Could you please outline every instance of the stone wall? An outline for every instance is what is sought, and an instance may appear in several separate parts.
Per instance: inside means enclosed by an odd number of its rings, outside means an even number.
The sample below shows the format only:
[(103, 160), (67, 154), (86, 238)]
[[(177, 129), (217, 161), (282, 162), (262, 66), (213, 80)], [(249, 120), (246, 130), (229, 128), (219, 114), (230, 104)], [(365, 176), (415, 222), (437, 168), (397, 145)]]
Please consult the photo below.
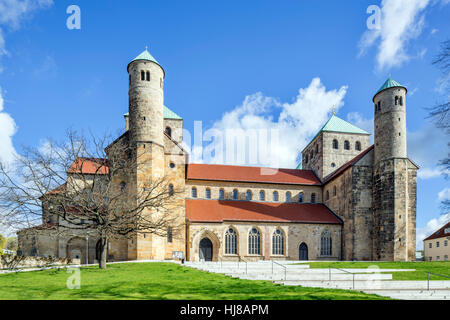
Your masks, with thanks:
[[(199, 261), (199, 243), (205, 237), (211, 240), (213, 247), (213, 261), (239, 261), (239, 257), (246, 261), (267, 260), (299, 260), (299, 248), (300, 244), (305, 243), (308, 247), (308, 256), (309, 260), (339, 260), (341, 257), (340, 245), (341, 235), (341, 225), (329, 224), (275, 223), (225, 222), (227, 223), (190, 223), (188, 227), (188, 253), (187, 257), (189, 261)], [(224, 241), (225, 233), (229, 228), (233, 228), (237, 232), (238, 238), (238, 255), (225, 255)], [(257, 228), (261, 235), (261, 255), (248, 255), (248, 234), (252, 228)], [(285, 250), (285, 255), (272, 255), (272, 235), (276, 229), (282, 230), (284, 236)], [(332, 255), (324, 257), (320, 255), (321, 234), (326, 230), (330, 230), (332, 237)]]

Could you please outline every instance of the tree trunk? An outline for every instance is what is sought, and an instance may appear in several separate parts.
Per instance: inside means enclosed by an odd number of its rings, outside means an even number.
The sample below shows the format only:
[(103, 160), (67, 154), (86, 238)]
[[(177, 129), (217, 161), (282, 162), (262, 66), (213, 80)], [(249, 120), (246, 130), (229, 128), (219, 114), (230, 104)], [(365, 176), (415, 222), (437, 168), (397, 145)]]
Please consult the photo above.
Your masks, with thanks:
[(106, 269), (107, 253), (107, 238), (102, 238), (100, 242), (100, 253), (99, 268), (102, 269)]

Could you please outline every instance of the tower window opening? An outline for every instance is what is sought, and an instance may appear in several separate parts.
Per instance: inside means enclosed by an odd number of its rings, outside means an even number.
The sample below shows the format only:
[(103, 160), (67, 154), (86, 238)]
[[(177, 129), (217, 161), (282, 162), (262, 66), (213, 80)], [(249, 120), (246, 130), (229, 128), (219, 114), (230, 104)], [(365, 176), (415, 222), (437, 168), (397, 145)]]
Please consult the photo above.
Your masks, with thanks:
[(261, 190), (259, 195), (260, 201), (265, 201), (265, 192), (262, 190)]
[(276, 202), (278, 201), (278, 193), (279, 192), (275, 191), (273, 193), (273, 201)]
[(165, 133), (170, 137), (172, 137), (171, 132), (172, 134), (172, 131), (170, 127), (166, 127), (165, 129)]
[(399, 99), (400, 106), (403, 106), (403, 98), (402, 95)]
[(191, 194), (192, 198), (197, 198), (197, 188), (193, 187), (191, 191)]
[(290, 202), (291, 200), (291, 192), (286, 192), (286, 202)]
[(238, 200), (238, 190), (236, 189), (234, 189), (232, 195), (233, 200)]
[(350, 145), (349, 141), (346, 140), (344, 143), (344, 149), (346, 150), (350, 150)]
[(399, 97), (397, 96), (395, 96), (395, 105), (397, 106), (399, 101)]
[(251, 201), (252, 199), (252, 192), (249, 190), (247, 190), (246, 195), (246, 199), (247, 201)]
[(219, 192), (219, 200), (224, 200), (225, 194), (224, 189), (220, 189)]
[(358, 140), (355, 144), (355, 148), (357, 151), (361, 151), (361, 144)]
[(338, 149), (338, 142), (335, 138), (333, 141), (333, 149)]
[(299, 203), (303, 203), (303, 193), (299, 193), (298, 197), (298, 201)]
[(145, 72), (143, 71), (141, 71), (141, 80), (144, 81), (145, 81)]
[(316, 155), (319, 151), (319, 147), (320, 146), (316, 145), (316, 151), (315, 149)]
[(316, 195), (317, 194), (313, 193), (311, 195), (311, 203), (316, 203)]
[(207, 199), (211, 199), (211, 190), (210, 188), (206, 188), (205, 192), (205, 196)]
[(174, 188), (172, 184), (170, 184), (168, 190), (169, 196), (173, 196), (174, 194)]
[(148, 70), (146, 73), (146, 81), (150, 81), (150, 73)]
[(306, 154), (305, 159), (305, 163), (308, 163), (308, 156)]
[(329, 192), (327, 189), (326, 194), (326, 200), (329, 200), (330, 198)]

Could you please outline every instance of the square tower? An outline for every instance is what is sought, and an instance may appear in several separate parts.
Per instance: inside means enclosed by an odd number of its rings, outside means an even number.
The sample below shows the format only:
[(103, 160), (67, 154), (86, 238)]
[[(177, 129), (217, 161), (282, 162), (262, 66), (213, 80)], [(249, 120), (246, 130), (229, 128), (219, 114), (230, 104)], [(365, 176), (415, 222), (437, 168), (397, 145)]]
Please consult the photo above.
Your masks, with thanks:
[(333, 114), (332, 116), (302, 152), (302, 169), (313, 170), (318, 177), (323, 181), (324, 179), (370, 146), (370, 134)]

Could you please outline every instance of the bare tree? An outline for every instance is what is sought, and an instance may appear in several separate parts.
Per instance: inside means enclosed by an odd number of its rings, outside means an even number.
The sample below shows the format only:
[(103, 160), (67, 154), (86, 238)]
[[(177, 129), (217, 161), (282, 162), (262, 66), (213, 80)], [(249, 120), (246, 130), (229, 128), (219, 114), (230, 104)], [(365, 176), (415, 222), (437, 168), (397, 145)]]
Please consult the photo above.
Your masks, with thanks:
[(128, 239), (140, 234), (150, 234), (165, 237), (170, 232), (175, 238), (182, 229), (185, 221), (179, 213), (182, 203), (181, 190), (177, 189), (168, 177), (151, 175), (146, 181), (137, 180), (137, 176), (145, 169), (145, 152), (132, 147), (126, 134), (114, 141), (107, 135), (97, 139), (92, 134), (88, 137), (69, 130), (66, 140), (62, 143), (48, 142), (41, 148), (27, 148), (16, 159), (12, 165), (0, 165), (0, 214), (3, 221), (16, 228), (28, 228), (41, 222), (54, 232), (74, 235), (89, 234), (96, 236), (100, 240), (98, 244), (101, 255), (99, 262), (100, 268), (106, 268), (108, 241), (114, 239)]
[[(450, 40), (442, 42), (440, 52), (433, 62), (433, 65), (437, 66), (441, 71), (442, 75), (441, 80), (441, 88), (443, 92), (443, 101), (430, 109), (429, 117), (433, 119), (437, 127), (442, 129), (447, 137), (447, 146), (450, 147), (450, 143), (448, 137), (450, 134), (450, 92), (449, 88), (450, 82)], [(448, 172), (450, 172), (450, 152), (445, 158), (440, 160), (439, 164), (444, 170), (444, 174), (447, 180), (449, 177)], [(448, 212), (450, 209), (450, 200), (448, 199), (442, 201), (441, 206), (444, 212)]]

